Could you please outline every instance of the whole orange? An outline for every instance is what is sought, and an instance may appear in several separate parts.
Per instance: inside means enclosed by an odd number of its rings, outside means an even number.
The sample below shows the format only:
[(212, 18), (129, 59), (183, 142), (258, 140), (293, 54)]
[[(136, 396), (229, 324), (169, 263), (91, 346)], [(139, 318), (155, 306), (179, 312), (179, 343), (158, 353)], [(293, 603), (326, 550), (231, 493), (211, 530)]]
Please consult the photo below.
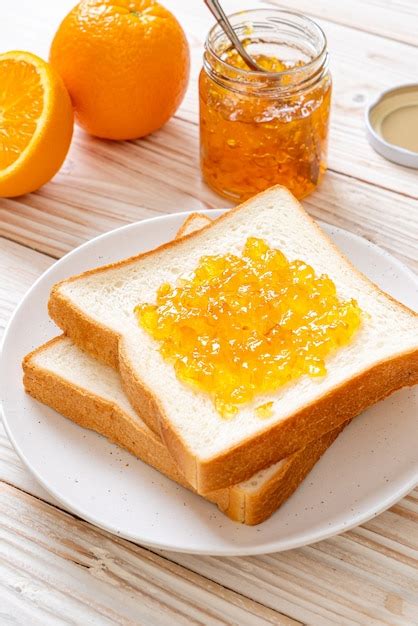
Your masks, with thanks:
[(50, 52), (50, 62), (60, 73), (69, 92), (75, 109), (76, 120), (88, 132), (99, 137), (118, 140), (142, 137), (160, 128), (176, 111), (185, 93), (189, 74), (189, 49), (183, 30), (174, 16), (155, 0), (82, 0), (63, 20), (53, 40)]

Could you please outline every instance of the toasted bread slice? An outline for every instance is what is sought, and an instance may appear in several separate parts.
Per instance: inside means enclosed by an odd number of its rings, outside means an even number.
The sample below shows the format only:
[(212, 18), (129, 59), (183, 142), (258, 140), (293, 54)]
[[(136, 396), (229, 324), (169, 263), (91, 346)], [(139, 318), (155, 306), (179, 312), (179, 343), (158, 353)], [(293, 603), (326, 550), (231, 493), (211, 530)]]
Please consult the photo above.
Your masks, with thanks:
[[(119, 369), (129, 399), (151, 429), (159, 433), (187, 481), (200, 493), (206, 493), (248, 479), (256, 472), (304, 447), (399, 388), (418, 383), (418, 316), (385, 294), (351, 265), (285, 188), (276, 185), (227, 213), (211, 225), (150, 252), (62, 281), (53, 288), (49, 304), (50, 315), (76, 344), (104, 362)], [(164, 282), (175, 283), (178, 278), (194, 269), (203, 254), (240, 253), (248, 236), (263, 237), (271, 247), (279, 248), (291, 260), (302, 259), (312, 265), (317, 273), (327, 273), (334, 282), (342, 299), (356, 298), (364, 314), (363, 325), (349, 345), (339, 349), (327, 359), (328, 374), (319, 380), (303, 377), (241, 409), (237, 417), (228, 421), (222, 420), (215, 409), (211, 398), (190, 388), (178, 380), (171, 364), (163, 359), (155, 342), (137, 323), (133, 308), (140, 303), (154, 301), (157, 288)], [(274, 401), (272, 418), (261, 420), (255, 414), (255, 405)]]
[[(192, 489), (180, 472), (160, 438), (147, 427), (130, 404), (123, 391), (119, 375), (114, 369), (100, 363), (74, 345), (69, 338), (62, 336), (54, 339), (29, 354), (24, 361), (24, 384), (27, 391), (35, 398), (82, 426), (96, 431), (124, 448), (184, 487)], [(305, 448), (265, 470), (261, 470), (248, 481), (205, 495), (207, 499), (213, 502), (232, 519), (247, 524), (258, 524), (266, 519), (290, 496), (313, 466), (338, 435), (343, 427), (339, 427)]]

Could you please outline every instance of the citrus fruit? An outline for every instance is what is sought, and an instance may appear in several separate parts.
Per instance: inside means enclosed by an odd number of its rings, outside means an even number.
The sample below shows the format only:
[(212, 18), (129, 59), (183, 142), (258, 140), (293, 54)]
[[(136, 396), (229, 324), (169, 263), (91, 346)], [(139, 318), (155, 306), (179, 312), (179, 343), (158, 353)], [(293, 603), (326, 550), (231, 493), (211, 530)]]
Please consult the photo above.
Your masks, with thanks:
[(88, 132), (99, 137), (118, 140), (139, 138), (160, 128), (174, 113), (182, 100), (187, 84), (189, 72), (189, 49), (183, 30), (173, 15), (158, 3), (152, 0), (83, 0), (63, 20), (53, 40), (50, 52), (50, 61), (61, 75), (70, 94), (75, 110), (77, 122)]
[(61, 78), (49, 64), (40, 58), (30, 53), (21, 51), (11, 51), (0, 55), (0, 197), (10, 197), (19, 195), (36, 190), (53, 177), (60, 167), (66, 156), (71, 140), (73, 128), (73, 110), (70, 98)]

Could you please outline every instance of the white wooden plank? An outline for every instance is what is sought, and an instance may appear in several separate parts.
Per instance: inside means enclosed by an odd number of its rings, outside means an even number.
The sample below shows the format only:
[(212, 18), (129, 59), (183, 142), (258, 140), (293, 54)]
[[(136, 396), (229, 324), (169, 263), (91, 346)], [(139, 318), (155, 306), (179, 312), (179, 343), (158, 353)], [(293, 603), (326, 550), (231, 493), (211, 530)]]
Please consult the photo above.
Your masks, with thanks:
[(349, 230), (384, 248), (414, 270), (418, 270), (418, 251), (417, 247), (418, 229), (418, 211), (414, 211), (416, 202), (405, 196), (389, 191), (382, 192), (374, 186), (352, 178), (346, 177), (340, 174), (330, 172), (320, 189), (303, 201), (305, 208), (316, 218)]
[(317, 0), (313, 3), (309, 0), (269, 0), (269, 3), (292, 10), (297, 10), (313, 17), (324, 19), (349, 26), (355, 29), (379, 35), (416, 46), (418, 45), (417, 26), (417, 5), (416, 0), (353, 0), (349, 2), (330, 0)]
[(9, 318), (15, 307), (26, 291), (41, 273), (46, 270), (53, 260), (48, 257), (35, 252), (24, 247), (18, 244), (0, 237), (0, 337)]
[[(410, 523), (390, 510), (360, 527), (332, 539), (301, 549), (279, 554), (235, 559), (198, 558), (191, 555), (169, 554), (170, 558), (183, 565), (232, 588), (239, 584), (242, 592), (266, 605), (286, 613), (308, 624), (396, 624), (409, 625), (415, 623), (418, 612), (418, 525)], [(396, 540), (390, 538), (393, 533), (397, 536)]]
[[(30, 197), (30, 204), (23, 205), (20, 199), (0, 200), (0, 231), (8, 237), (56, 256), (60, 256), (82, 242), (100, 233), (123, 224), (168, 212), (199, 209), (216, 206), (229, 206), (227, 201), (218, 199), (202, 185), (198, 171), (191, 169), (182, 174), (180, 169), (173, 174), (169, 174), (170, 162), (179, 155), (196, 154), (198, 149), (195, 127), (184, 121), (176, 120), (170, 123), (170, 135), (177, 142), (175, 150), (168, 141), (165, 132), (158, 133), (137, 146), (133, 144), (119, 144), (115, 152), (120, 154), (119, 174), (123, 180), (125, 162), (133, 148), (139, 155), (137, 162), (138, 179), (146, 181), (152, 176), (152, 184), (144, 185), (141, 190), (141, 206), (136, 206), (134, 198), (137, 191), (127, 185), (123, 201), (117, 199), (119, 186), (84, 178), (81, 174), (76, 178), (77, 190), (72, 193), (72, 202), (68, 203), (69, 189), (66, 185), (52, 183)], [(377, 243), (414, 267), (418, 267), (416, 240), (418, 233), (418, 211), (414, 211), (415, 201), (403, 195), (380, 189), (372, 185), (329, 171), (321, 187), (304, 201), (306, 208), (316, 217), (351, 230)], [(107, 143), (97, 142), (96, 153), (104, 158), (115, 149)], [(160, 168), (156, 167), (154, 158), (150, 153), (150, 149), (159, 152)], [(104, 166), (100, 168), (101, 176), (107, 172)], [(187, 137), (188, 143), (182, 143), (181, 137)], [(100, 185), (101, 195), (96, 194)]]
[[(11, 241), (0, 237), (0, 343), (6, 325), (13, 311), (27, 290), (40, 275), (53, 263), (54, 259)], [(11, 445), (0, 419), (0, 479), (25, 491), (50, 502), (55, 502), (24, 467)]]
[[(316, 0), (315, 4), (308, 0), (267, 0), (266, 4), (275, 5), (353, 28), (414, 45), (418, 45), (416, 25), (417, 5), (415, 0), (352, 0), (345, 2), (330, 0)], [(32, 0), (20, 0), (18, 12), (12, 2), (1, 7), (2, 18), (10, 24), (13, 20), (13, 30), (5, 29), (3, 49), (30, 49), (46, 58), (49, 51), (49, 44), (58, 25), (65, 15), (74, 5), (74, 0), (44, 0), (38, 1), (35, 12)], [(192, 8), (190, 0), (165, 0), (164, 4), (184, 23)], [(224, 0), (224, 4), (228, 11), (240, 10), (228, 0)], [(254, 0), (250, 7), (256, 7), (258, 2)], [(246, 8), (241, 1), (241, 8)]]
[(0, 578), (3, 587), (0, 594), (3, 600), (1, 610), (6, 619), (18, 619), (20, 624), (31, 609), (35, 619), (45, 619), (44, 623), (54, 623), (53, 619), (79, 624), (142, 624), (164, 625), (168, 623), (181, 624), (235, 624), (254, 626), (269, 624), (293, 625), (297, 622), (208, 580), (133, 544), (119, 540), (46, 504), (11, 487), (0, 483)]

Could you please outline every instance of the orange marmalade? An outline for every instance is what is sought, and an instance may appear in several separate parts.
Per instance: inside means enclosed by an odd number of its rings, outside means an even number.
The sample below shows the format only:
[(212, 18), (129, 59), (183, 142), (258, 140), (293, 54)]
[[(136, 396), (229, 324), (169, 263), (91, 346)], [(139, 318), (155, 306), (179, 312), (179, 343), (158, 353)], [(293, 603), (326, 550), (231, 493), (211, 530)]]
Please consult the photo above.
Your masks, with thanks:
[(331, 94), (331, 80), (327, 65), (326, 39), (322, 31), (314, 22), (303, 16), (275, 9), (260, 10), (247, 11), (231, 16), (231, 20), (247, 51), (266, 72), (251, 71), (217, 26), (212, 29), (206, 42), (204, 63), (199, 82), (201, 167), (204, 179), (215, 191), (228, 198), (241, 201), (275, 184), (284, 184), (299, 199), (314, 191), (326, 168), (327, 139)]
[[(238, 406), (255, 400), (258, 395), (272, 393), (288, 382), (306, 374), (312, 377), (320, 377), (326, 374), (325, 359), (332, 351), (348, 343), (361, 323), (361, 312), (355, 300), (342, 300), (338, 295), (333, 281), (326, 275), (317, 275), (312, 267), (301, 260), (289, 261), (280, 250), (269, 247), (264, 240), (252, 237), (247, 240), (241, 255), (231, 254), (202, 257), (196, 269), (189, 275), (178, 280), (177, 285), (162, 284), (157, 291), (155, 304), (147, 303), (138, 305), (135, 309), (139, 323), (160, 345), (161, 354), (172, 363), (179, 379), (199, 390), (210, 394), (221, 416), (231, 418), (237, 413)], [(255, 407), (255, 415), (264, 419), (273, 415), (273, 404), (270, 400)]]

